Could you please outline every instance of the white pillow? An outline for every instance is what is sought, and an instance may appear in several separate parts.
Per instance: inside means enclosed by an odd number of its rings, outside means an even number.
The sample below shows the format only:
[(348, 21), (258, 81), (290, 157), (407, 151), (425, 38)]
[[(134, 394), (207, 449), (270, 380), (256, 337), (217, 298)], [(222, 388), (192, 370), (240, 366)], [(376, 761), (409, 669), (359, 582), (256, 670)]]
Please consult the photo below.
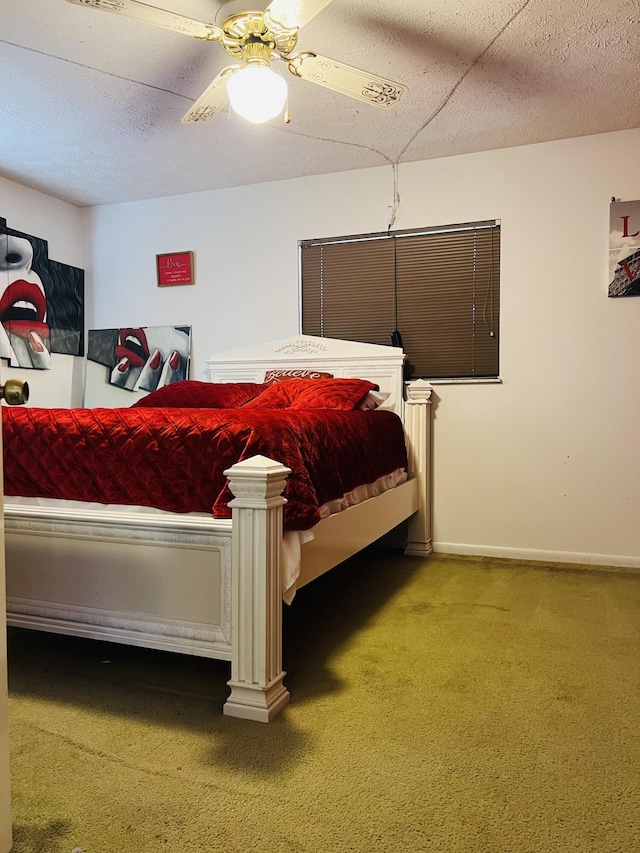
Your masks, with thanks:
[(362, 410), (371, 410), (377, 408), (390, 397), (390, 392), (370, 391), (364, 401), (359, 407)]

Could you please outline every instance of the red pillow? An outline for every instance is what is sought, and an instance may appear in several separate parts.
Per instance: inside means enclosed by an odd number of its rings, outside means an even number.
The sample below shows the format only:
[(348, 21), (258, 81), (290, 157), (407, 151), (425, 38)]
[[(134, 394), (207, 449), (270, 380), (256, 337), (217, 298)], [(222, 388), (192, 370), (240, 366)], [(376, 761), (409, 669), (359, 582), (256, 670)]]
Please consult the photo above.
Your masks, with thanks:
[(184, 380), (168, 384), (152, 392), (135, 402), (131, 407), (188, 408), (237, 408), (258, 395), (268, 386), (262, 383), (243, 382), (233, 383), (211, 383), (193, 380)]
[(256, 397), (245, 404), (243, 408), (286, 409), (328, 409), (353, 410), (359, 408), (371, 390), (378, 390), (378, 386), (367, 380), (347, 378), (331, 379), (304, 379), (280, 381), (269, 386)]

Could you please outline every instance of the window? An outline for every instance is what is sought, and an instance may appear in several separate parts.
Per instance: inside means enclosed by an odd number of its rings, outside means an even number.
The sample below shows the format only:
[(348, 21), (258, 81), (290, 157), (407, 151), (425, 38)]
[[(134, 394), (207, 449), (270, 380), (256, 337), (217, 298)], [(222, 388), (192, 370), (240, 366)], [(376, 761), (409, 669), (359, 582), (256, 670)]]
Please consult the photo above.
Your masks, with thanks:
[(447, 379), (491, 379), (499, 376), (499, 312), (500, 224), (496, 220), (434, 228), (300, 241), (301, 328), (304, 334), (391, 345), (393, 332), (398, 331), (407, 357), (406, 378)]

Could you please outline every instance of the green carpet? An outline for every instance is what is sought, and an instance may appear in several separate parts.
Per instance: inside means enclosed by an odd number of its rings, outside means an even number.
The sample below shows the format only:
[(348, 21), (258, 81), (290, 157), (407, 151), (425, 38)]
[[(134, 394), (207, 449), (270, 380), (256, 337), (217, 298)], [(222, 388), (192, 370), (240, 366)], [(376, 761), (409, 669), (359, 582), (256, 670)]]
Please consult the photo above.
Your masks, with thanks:
[(303, 589), (285, 613), (285, 682), (293, 695), (290, 707), (269, 725), (222, 717), (229, 665), (219, 662), (13, 629), (9, 634), (10, 720), (15, 853), (156, 853), (164, 850), (179, 853), (347, 853), (436, 851), (477, 853), (636, 853), (640, 850), (640, 573), (437, 555), (427, 561), (372, 549)]

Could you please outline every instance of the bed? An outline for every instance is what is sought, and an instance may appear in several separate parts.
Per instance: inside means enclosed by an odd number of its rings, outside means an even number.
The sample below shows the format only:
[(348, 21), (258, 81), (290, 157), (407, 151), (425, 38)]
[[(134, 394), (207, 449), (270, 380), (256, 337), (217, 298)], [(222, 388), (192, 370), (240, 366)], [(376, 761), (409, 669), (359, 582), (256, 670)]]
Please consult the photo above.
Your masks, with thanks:
[[(228, 465), (216, 473), (213, 501), (178, 513), (172, 505), (136, 506), (119, 503), (119, 492), (106, 486), (99, 496), (85, 488), (81, 500), (62, 500), (44, 491), (44, 498), (16, 466), (11, 453), (14, 440), (5, 421), (5, 493), (5, 527), (7, 576), (7, 624), (231, 661), (230, 694), (223, 708), (225, 715), (260, 721), (270, 721), (289, 701), (282, 668), (282, 599), (295, 606), (295, 591), (406, 521), (406, 554), (425, 556), (431, 553), (431, 387), (425, 381), (403, 383), (404, 354), (396, 348), (304, 336), (296, 337), (212, 356), (206, 365), (212, 388), (258, 385), (260, 390), (243, 415), (243, 442)], [(400, 417), (406, 454), (402, 470), (373, 474), (371, 482), (349, 490), (348, 467), (333, 454), (332, 439), (322, 439), (311, 454), (317, 470), (334, 468), (344, 493), (318, 490), (317, 503), (312, 506), (296, 497), (301, 476), (296, 454), (262, 442), (260, 417), (269, 418), (276, 433), (301, 430), (314, 419), (302, 401), (297, 410), (266, 412), (257, 401), (266, 392), (265, 408), (288, 389), (302, 387), (312, 375), (364, 382), (376, 393), (362, 397), (364, 411), (336, 413), (342, 431), (357, 420), (378, 431)], [(155, 409), (150, 399), (138, 410), (141, 418), (168, 428), (172, 419), (189, 424), (201, 416), (217, 426), (221, 412), (167, 408), (162, 400)], [(197, 465), (178, 461), (172, 480), (197, 481)], [(82, 418), (133, 420), (131, 412), (83, 412)], [(17, 434), (25, 432), (30, 411), (19, 416)], [(119, 446), (124, 467), (137, 468), (123, 452), (128, 439)], [(225, 412), (225, 423), (238, 420), (238, 409)], [(203, 469), (209, 465), (200, 451), (192, 455)], [(328, 378), (313, 388), (332, 386)], [(26, 441), (36, 448), (36, 437)]]

